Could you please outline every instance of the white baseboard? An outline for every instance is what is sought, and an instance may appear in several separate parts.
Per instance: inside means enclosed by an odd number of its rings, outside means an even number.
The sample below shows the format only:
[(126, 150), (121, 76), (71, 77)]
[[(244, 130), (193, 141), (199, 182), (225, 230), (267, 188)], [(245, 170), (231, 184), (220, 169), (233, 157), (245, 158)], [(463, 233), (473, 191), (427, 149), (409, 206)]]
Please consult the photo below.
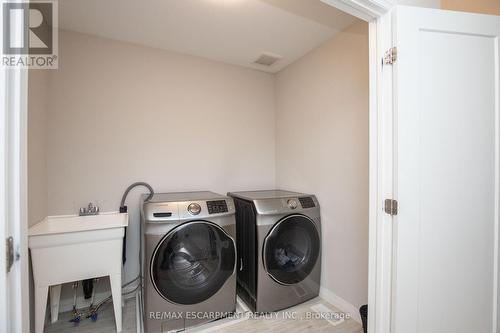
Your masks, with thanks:
[(320, 297), (343, 312), (350, 314), (352, 319), (361, 324), (362, 323), (358, 308), (329, 290), (321, 286), (320, 291)]

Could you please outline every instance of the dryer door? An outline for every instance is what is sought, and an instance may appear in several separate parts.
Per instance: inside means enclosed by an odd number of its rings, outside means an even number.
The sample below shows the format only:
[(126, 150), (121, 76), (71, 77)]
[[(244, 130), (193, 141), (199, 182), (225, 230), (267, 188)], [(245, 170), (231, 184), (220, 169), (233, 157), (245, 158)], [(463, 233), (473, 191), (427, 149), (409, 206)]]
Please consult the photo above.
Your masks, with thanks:
[(218, 225), (205, 221), (191, 221), (172, 229), (159, 243), (152, 254), (150, 269), (152, 282), (157, 291), (164, 299), (177, 304), (194, 304), (199, 303), (213, 296), (224, 284), (234, 271), (236, 253), (234, 240)]
[(271, 230), (264, 241), (263, 250), (265, 268), (268, 274), (276, 281), (281, 284), (288, 285), (295, 284), (306, 278), (312, 271), (318, 259), (320, 251), (320, 236), (313, 220), (303, 215), (297, 214), (295, 215), (290, 215), (277, 222)]

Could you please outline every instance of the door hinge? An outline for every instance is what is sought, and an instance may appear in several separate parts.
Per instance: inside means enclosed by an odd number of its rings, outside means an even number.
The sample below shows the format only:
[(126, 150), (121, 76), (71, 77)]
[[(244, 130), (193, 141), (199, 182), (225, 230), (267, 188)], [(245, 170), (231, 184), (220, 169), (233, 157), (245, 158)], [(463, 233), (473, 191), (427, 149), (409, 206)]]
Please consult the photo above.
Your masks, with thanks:
[(386, 51), (382, 60), (383, 65), (391, 65), (395, 63), (396, 61), (398, 56), (398, 52), (397, 47), (393, 47)]
[(388, 215), (394, 216), (398, 214), (398, 204), (397, 200), (391, 199), (386, 199), (384, 203), (384, 209), (385, 213), (390, 214)]
[(14, 251), (14, 242), (13, 237), (8, 237), (6, 240), (6, 269), (7, 273), (10, 272), (11, 269), (13, 265), (15, 256)]

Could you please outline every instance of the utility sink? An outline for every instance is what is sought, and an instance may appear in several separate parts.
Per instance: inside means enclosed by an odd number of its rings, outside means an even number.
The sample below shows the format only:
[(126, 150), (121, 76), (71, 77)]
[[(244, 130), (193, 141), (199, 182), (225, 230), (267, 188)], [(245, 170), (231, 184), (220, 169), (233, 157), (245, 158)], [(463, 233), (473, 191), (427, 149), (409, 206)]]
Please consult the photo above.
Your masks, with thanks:
[(42, 238), (34, 237), (32, 236), (53, 235), (89, 231), (96, 231), (106, 229), (122, 228), (128, 226), (128, 214), (110, 212), (112, 213), (101, 213), (98, 215), (81, 216), (73, 215), (49, 216), (38, 223), (29, 228), (30, 244), (32, 239), (38, 242), (41, 240), (47, 241), (56, 240), (61, 237), (46, 237)]
[(42, 333), (43, 331), (47, 298), (50, 286), (51, 319), (54, 323), (58, 318), (59, 298), (62, 283), (77, 281), (98, 277), (109, 276), (112, 292), (117, 332), (121, 332), (122, 326), (121, 301), (121, 282), (123, 237), (125, 228), (128, 224), (128, 214), (113, 212), (96, 215), (82, 216), (71, 215), (67, 216), (50, 216), (29, 228), (29, 246), (31, 253), (35, 291), (35, 333)]

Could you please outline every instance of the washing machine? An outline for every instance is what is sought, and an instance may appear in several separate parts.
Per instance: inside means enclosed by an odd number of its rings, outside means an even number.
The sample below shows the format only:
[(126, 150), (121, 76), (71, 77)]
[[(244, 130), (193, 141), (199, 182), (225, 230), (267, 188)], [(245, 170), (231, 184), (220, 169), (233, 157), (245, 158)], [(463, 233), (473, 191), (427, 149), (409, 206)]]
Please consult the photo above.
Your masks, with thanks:
[(236, 249), (235, 210), (232, 198), (209, 192), (187, 192), (185, 193), (172, 193), (156, 194), (142, 205), (141, 218), (141, 241), (143, 288), (143, 304), (144, 332), (153, 333), (178, 331), (226, 316), (234, 312), (236, 307)]
[(237, 291), (239, 296), (256, 312), (269, 312), (281, 310), (302, 303), (319, 295), (321, 268), (321, 232), (320, 209), (318, 201), (314, 195), (278, 190), (266, 190), (228, 193), (234, 200), (236, 211), (236, 217), (238, 244), (238, 260)]

